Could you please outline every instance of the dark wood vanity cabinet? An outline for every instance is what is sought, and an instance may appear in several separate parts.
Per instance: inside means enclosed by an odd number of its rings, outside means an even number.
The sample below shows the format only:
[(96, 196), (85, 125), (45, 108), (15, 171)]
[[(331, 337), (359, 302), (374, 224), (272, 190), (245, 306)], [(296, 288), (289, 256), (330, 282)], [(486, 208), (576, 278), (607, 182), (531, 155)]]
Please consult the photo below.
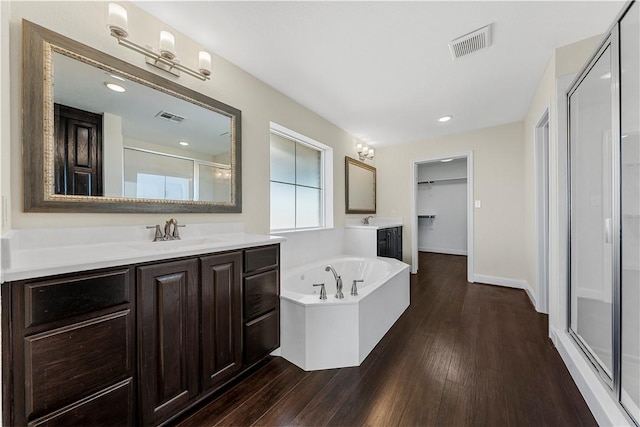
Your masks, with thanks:
[(4, 319), (3, 340), (7, 340), (7, 332), (11, 338), (9, 346), (3, 341), (3, 352), (9, 352), (10, 360), (3, 358), (4, 380), (12, 383), (8, 425), (50, 426), (57, 425), (130, 425), (136, 422), (135, 389), (135, 313), (132, 271), (127, 267), (81, 274), (65, 275), (39, 280), (28, 280), (3, 285), (3, 305), (8, 297), (10, 302), (9, 326)]
[(198, 259), (176, 261), (160, 263), (137, 268), (138, 318), (139, 387), (141, 421), (143, 425), (154, 425), (160, 423), (188, 405), (198, 392)]
[(240, 285), (242, 274), (242, 251), (233, 253), (214, 255), (200, 258), (201, 272), (200, 306), (201, 320), (201, 354), (202, 366), (201, 373), (202, 389), (204, 393), (215, 389), (235, 376), (242, 368), (242, 289)]
[(402, 226), (386, 228), (377, 230), (377, 255), (383, 257), (388, 257), (397, 259), (402, 261), (402, 247), (403, 243), (402, 238)]
[(11, 356), (3, 358), (3, 376), (11, 385), (4, 388), (5, 425), (51, 426), (60, 425), (106, 426), (157, 425), (165, 423), (212, 394), (279, 347), (279, 245), (266, 246), (123, 267), (2, 284), (3, 313), (11, 313), (8, 319), (3, 317), (3, 351)]
[(280, 342), (279, 289), (279, 245), (273, 245), (264, 247), (250, 249), (245, 251), (243, 285), (244, 297), (244, 360), (246, 364), (251, 364), (263, 358), (278, 347)]

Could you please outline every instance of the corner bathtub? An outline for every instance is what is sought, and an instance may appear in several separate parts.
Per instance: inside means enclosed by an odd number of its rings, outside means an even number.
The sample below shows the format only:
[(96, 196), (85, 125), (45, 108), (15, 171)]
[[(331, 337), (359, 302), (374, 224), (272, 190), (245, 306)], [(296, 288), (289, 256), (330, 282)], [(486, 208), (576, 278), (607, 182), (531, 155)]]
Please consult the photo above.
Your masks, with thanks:
[[(307, 371), (355, 366), (359, 366), (409, 305), (409, 266), (395, 259), (352, 257), (345, 257), (322, 260), (283, 272), (281, 283), (281, 356)], [(324, 270), (327, 265), (332, 265), (343, 281), (344, 300), (335, 299), (336, 282), (332, 273)], [(319, 300), (320, 288), (311, 286), (315, 283), (325, 283), (327, 300)], [(364, 283), (358, 283), (358, 296), (350, 296), (353, 279), (364, 279)]]

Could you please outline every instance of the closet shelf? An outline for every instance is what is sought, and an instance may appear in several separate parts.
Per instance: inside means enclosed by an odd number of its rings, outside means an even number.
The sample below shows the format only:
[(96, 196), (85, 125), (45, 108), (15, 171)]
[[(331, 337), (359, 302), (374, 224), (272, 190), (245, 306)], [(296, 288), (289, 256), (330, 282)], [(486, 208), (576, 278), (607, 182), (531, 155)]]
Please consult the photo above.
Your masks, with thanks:
[(418, 181), (418, 184), (431, 184), (440, 182), (455, 181), (466, 181), (468, 177), (455, 177), (451, 178), (440, 178), (422, 181)]

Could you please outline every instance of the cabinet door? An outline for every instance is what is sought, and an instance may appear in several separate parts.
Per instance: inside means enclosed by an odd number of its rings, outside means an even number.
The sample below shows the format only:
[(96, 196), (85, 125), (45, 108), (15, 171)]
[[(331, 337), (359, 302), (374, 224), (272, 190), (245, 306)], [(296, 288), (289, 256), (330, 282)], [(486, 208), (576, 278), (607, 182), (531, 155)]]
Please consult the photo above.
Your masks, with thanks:
[(198, 289), (197, 285), (198, 261), (193, 259), (139, 267), (137, 272), (138, 282), (139, 324), (139, 372), (141, 421), (143, 425), (158, 424), (183, 408), (198, 393)]
[(241, 282), (242, 252), (210, 256), (201, 258), (201, 319), (202, 383), (203, 391), (213, 389), (230, 379), (240, 370), (242, 361), (241, 329), (242, 325), (242, 307)]
[(377, 230), (377, 256), (386, 257), (388, 256), (388, 249), (387, 230), (385, 229), (381, 229)]
[(393, 230), (396, 230), (395, 239), (395, 245), (396, 245), (393, 257), (401, 261), (402, 261), (402, 252), (403, 246), (402, 231), (402, 227), (397, 227)]

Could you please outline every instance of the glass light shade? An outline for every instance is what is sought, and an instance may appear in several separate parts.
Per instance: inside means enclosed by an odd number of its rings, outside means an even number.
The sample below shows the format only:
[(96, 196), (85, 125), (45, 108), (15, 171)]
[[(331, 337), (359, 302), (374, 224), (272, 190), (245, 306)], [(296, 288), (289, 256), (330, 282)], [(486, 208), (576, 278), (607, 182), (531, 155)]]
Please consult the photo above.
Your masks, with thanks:
[(356, 151), (359, 153), (361, 153), (363, 149), (363, 145), (361, 143), (357, 143), (356, 147)]
[(211, 54), (205, 51), (200, 51), (199, 54), (199, 70), (202, 74), (206, 75), (210, 75), (211, 74), (212, 66), (211, 67), (212, 61)]
[(175, 39), (174, 35), (170, 32), (166, 31), (160, 31), (160, 54), (167, 59), (171, 59), (175, 58)]
[(373, 158), (375, 154), (375, 152), (373, 148), (370, 148), (368, 154), (369, 158)]
[(123, 38), (126, 38), (128, 35), (128, 23), (127, 12), (125, 8), (118, 4), (114, 3), (109, 3), (108, 8), (108, 27), (112, 35)]
[(369, 151), (369, 147), (365, 146), (362, 149), (362, 154), (365, 156), (367, 156)]

